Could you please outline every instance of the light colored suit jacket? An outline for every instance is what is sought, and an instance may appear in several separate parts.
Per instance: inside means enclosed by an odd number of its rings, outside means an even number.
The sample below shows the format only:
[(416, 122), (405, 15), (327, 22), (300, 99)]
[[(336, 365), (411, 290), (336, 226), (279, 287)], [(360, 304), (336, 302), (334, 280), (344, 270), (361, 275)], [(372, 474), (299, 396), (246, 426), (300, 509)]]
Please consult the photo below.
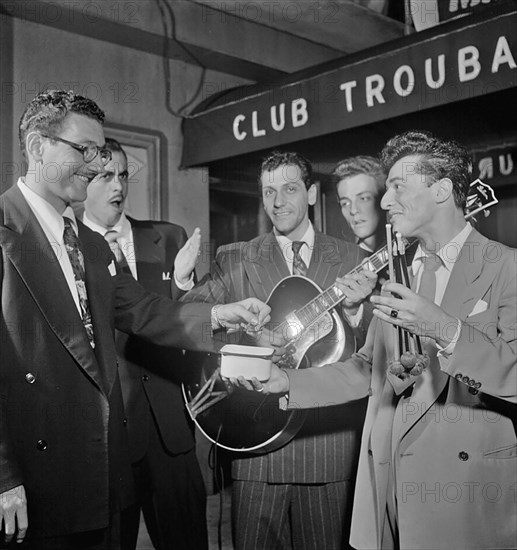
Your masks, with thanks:
[(116, 273), (113, 255), (103, 237), (78, 222), (79, 236), (83, 246), (87, 290), (94, 330), (95, 350), (90, 346), (82, 322), (55, 254), (42, 229), (17, 186), (12, 186), (0, 199), (0, 493), (23, 483), (27, 494), (29, 525), (28, 536), (57, 536), (107, 527), (112, 511), (131, 502), (132, 483), (113, 333), (115, 327), (167, 346), (195, 348), (202, 343), (207, 351), (214, 347), (206, 335), (206, 326), (210, 318), (210, 307), (202, 304), (177, 304), (159, 295), (147, 293), (131, 276)]
[(387, 362), (392, 356), (392, 330), (388, 324), (374, 319), (371, 325), (365, 346), (349, 361), (324, 368), (290, 372), (290, 407), (310, 407), (317, 403), (347, 401), (369, 394), (369, 401), (362, 441), (353, 513), (351, 544), (358, 549), (380, 548), (387, 497), (388, 474), (392, 461), (396, 461), (398, 515), (401, 549), (485, 549), (517, 547), (516, 517), (517, 449), (516, 431), (517, 411), (517, 251), (487, 239), (473, 229), (453, 269), (441, 306), (445, 311), (463, 321), (461, 335), (450, 358), (440, 357), (440, 369), (433, 373), (433, 383), (430, 389), (415, 390), (409, 398), (403, 396), (408, 384), (387, 373)]
[[(309, 415), (302, 428), (291, 442), (279, 449), (264, 455), (233, 460), (233, 479), (262, 481), (273, 483), (321, 483), (354, 479), (360, 438), (364, 418), (365, 402), (335, 406)], [(254, 296), (265, 302), (278, 282), (291, 274), (273, 233), (268, 233), (250, 241), (230, 244), (219, 248), (212, 269), (211, 275), (184, 296), (181, 300), (223, 303)], [(336, 277), (344, 275), (360, 264), (365, 254), (356, 245), (316, 232), (314, 248), (307, 276), (325, 290), (336, 281)], [(370, 317), (365, 315), (360, 329), (365, 331)], [(327, 452), (331, 448), (336, 452)]]

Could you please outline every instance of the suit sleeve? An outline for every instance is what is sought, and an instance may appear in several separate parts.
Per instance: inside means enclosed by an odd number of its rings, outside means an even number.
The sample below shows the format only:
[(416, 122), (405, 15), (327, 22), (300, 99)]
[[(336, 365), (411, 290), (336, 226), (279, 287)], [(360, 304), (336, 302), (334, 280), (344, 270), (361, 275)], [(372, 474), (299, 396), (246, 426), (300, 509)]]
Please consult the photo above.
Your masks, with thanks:
[(114, 278), (115, 292), (115, 327), (119, 330), (145, 339), (157, 345), (168, 347), (177, 347), (200, 351), (216, 351), (220, 346), (212, 339), (211, 320), (211, 305), (207, 303), (201, 303), (183, 304), (146, 290), (129, 275), (120, 273)]
[[(7, 424), (7, 410), (6, 410), (8, 399), (6, 392), (9, 385), (3, 382), (3, 373), (5, 369), (4, 361), (6, 360), (0, 343), (0, 494), (24, 483), (23, 482), (22, 473), (16, 461), (12, 447), (11, 439), (13, 434), (9, 433), (9, 428)], [(0, 303), (2, 303), (3, 279), (3, 253), (0, 257)], [(2, 331), (4, 328), (4, 320), (2, 319)]]
[[(500, 288), (491, 288), (489, 294), (498, 296), (497, 303), (487, 297), (488, 309), (480, 314), (469, 316), (463, 324), (458, 340), (450, 358), (440, 358), (441, 368), (449, 375), (467, 383), (467, 378), (477, 385), (478, 391), (517, 404), (517, 285), (516, 262), (513, 254), (509, 254), (506, 263), (500, 271), (506, 274)], [(516, 253), (512, 248), (511, 252)]]
[(361, 349), (345, 362), (338, 362), (320, 367), (292, 370), (286, 370), (290, 385), (288, 408), (292, 409), (301, 408), (315, 408), (323, 406), (330, 406), (346, 403), (360, 399), (368, 395), (370, 388), (373, 351), (377, 319), (374, 319), (369, 328), (365, 344)]

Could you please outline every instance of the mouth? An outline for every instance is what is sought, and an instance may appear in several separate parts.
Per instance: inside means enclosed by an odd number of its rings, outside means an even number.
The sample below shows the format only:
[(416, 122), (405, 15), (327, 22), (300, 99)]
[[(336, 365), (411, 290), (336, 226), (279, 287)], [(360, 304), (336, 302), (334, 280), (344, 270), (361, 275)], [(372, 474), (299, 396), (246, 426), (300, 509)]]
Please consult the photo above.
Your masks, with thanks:
[(118, 209), (121, 209), (123, 204), (124, 200), (121, 195), (118, 195), (109, 200), (109, 203)]
[(401, 215), (401, 212), (389, 212), (388, 215), (388, 219), (391, 223), (396, 217)]
[(361, 225), (365, 223), (365, 220), (359, 219), (358, 220), (354, 220), (352, 223), (353, 226), (357, 226)]
[(90, 172), (85, 174), (81, 173), (76, 173), (75, 175), (82, 181), (87, 185), (89, 185), (98, 174), (95, 172)]
[(274, 215), (278, 217), (284, 217), (290, 215), (290, 212), (288, 211), (278, 211), (274, 212)]

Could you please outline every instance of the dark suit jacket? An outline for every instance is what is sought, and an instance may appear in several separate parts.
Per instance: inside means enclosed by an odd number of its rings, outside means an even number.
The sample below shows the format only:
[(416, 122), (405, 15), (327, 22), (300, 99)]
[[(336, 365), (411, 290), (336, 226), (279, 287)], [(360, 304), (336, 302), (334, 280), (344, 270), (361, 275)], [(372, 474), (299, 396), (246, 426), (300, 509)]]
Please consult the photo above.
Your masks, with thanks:
[[(363, 402), (311, 412), (295, 439), (280, 449), (259, 457), (234, 460), (233, 475), (235, 479), (245, 479), (278, 483), (320, 483), (353, 479), (359, 448), (360, 433), (364, 419), (365, 403)], [(217, 252), (211, 276), (185, 295), (181, 300), (223, 303), (251, 296), (267, 301), (269, 295), (279, 281), (291, 275), (273, 232), (258, 237), (247, 243), (241, 242), (221, 247)], [(306, 275), (324, 289), (333, 284), (338, 276), (343, 276), (359, 264), (364, 257), (364, 253), (355, 245), (321, 233), (317, 232), (311, 261)], [(362, 325), (363, 331), (368, 324), (369, 316)]]
[(114, 258), (104, 238), (78, 223), (85, 259), (86, 283), (93, 323), (96, 348), (92, 349), (58, 261), (42, 229), (18, 188), (14, 186), (0, 197), (0, 296), (2, 305), (0, 324), (0, 493), (23, 483), (27, 492), (30, 535), (53, 536), (101, 528), (109, 525), (110, 503), (123, 506), (131, 501), (132, 486), (127, 439), (122, 422), (123, 410), (113, 333), (115, 327), (169, 346), (195, 348), (198, 342), (208, 350), (212, 347), (209, 323), (210, 307), (187, 309), (195, 304), (178, 304), (145, 291), (131, 276), (112, 272)]
[[(120, 365), (119, 371), (126, 414), (131, 456), (132, 463), (143, 457), (147, 449), (151, 412), (156, 422), (162, 439), (167, 450), (174, 454), (185, 453), (194, 447), (193, 427), (185, 408), (180, 385), (184, 368), (184, 359), (182, 350), (157, 346), (136, 337), (117, 331), (116, 342)], [(173, 273), (175, 256), (188, 239), (185, 231), (181, 226), (166, 222), (136, 220), (129, 218), (132, 227), (138, 280), (140, 284), (149, 290), (177, 300), (184, 293), (175, 286)]]

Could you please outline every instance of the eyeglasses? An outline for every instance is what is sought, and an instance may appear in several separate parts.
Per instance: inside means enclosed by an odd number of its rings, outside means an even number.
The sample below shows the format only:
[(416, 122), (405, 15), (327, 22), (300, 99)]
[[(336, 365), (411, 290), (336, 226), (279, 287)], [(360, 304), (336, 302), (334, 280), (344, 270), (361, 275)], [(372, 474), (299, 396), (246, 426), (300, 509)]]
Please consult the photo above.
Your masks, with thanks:
[(87, 145), (81, 145), (59, 137), (41, 134), (43, 137), (62, 142), (68, 145), (74, 149), (82, 153), (84, 161), (88, 163), (92, 162), (99, 154), (102, 164), (105, 165), (112, 159), (112, 154), (110, 150), (106, 148), (100, 148), (94, 143), (89, 141)]

